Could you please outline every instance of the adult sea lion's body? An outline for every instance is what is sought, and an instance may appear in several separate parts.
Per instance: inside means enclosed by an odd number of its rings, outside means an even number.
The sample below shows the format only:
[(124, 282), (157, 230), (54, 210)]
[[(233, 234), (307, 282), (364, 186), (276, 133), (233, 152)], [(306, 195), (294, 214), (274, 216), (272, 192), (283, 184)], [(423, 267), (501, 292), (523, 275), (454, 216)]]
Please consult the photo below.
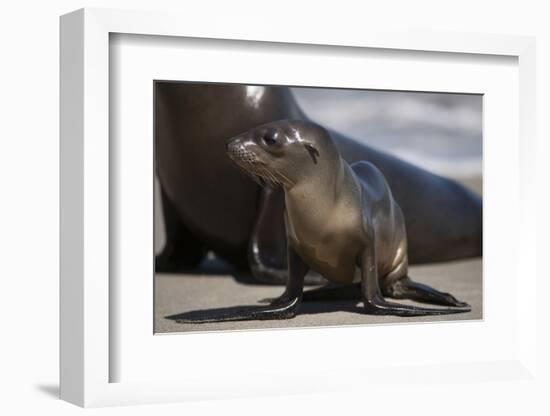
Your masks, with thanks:
[[(360, 162), (350, 165), (342, 159), (328, 132), (319, 126), (309, 122), (284, 120), (264, 125), (238, 136), (227, 144), (228, 154), (237, 164), (266, 185), (283, 187), (285, 197), (285, 219), (288, 242), (288, 279), (285, 293), (267, 306), (238, 309), (230, 313), (223, 311), (202, 316), (200, 311), (177, 317), (179, 322), (211, 322), (256, 319), (277, 319), (294, 317), (302, 299), (304, 279), (309, 269), (313, 269), (332, 282), (350, 285), (358, 275), (361, 280), (361, 296), (366, 312), (374, 314), (391, 314), (403, 316), (445, 314), (469, 311), (471, 307), (449, 295), (412, 281), (408, 276), (407, 240), (404, 217), (382, 173), (370, 162)], [(446, 305), (448, 308), (429, 308), (386, 302), (384, 295)]]
[[(209, 248), (238, 268), (251, 268), (256, 276), (266, 281), (282, 282), (286, 279), (285, 258), (286, 249), (283, 219), (284, 200), (281, 191), (264, 190), (244, 175), (234, 169), (225, 154), (224, 140), (258, 125), (280, 119), (307, 119), (297, 104), (288, 88), (248, 86), (156, 82), (155, 87), (155, 130), (157, 173), (160, 181), (167, 238), (165, 249), (157, 258), (157, 271), (175, 271), (183, 268), (196, 266)], [(335, 132), (331, 132), (335, 143), (344, 159), (349, 163), (367, 159), (382, 171), (406, 217), (409, 240), (409, 262), (414, 263), (435, 262), (481, 255), (481, 199), (453, 181), (437, 176), (396, 158), (356, 142)]]

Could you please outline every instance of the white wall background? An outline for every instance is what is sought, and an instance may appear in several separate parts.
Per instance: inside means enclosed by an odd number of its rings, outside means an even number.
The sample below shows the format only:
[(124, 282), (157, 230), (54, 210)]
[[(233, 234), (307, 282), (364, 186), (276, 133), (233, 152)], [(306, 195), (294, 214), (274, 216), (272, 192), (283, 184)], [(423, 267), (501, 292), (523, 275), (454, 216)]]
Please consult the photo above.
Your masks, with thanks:
[[(207, 26), (209, 14), (216, 13), (229, 19), (236, 14), (246, 14), (251, 19), (278, 20), (283, 31), (286, 24), (325, 25), (328, 30), (356, 30), (358, 35), (367, 24), (401, 28), (416, 27), (442, 30), (537, 35), (537, 42), (539, 170), (540, 213), (550, 213), (548, 193), (549, 168), (546, 160), (549, 154), (550, 75), (550, 32), (545, 1), (492, 1), (467, 0), (442, 2), (436, 0), (357, 2), (342, 0), (325, 5), (319, 2), (275, 1), (268, 3), (238, 1), (218, 2), (204, 0), (200, 2), (125, 0), (52, 1), (23, 0), (3, 3), (0, 13), (1, 73), (0, 102), (1, 127), (0, 174), (3, 195), (0, 218), (2, 275), (4, 286), (1, 297), (2, 339), (0, 346), (0, 413), (8, 415), (29, 414), (77, 414), (81, 409), (56, 400), (58, 375), (58, 15), (85, 6), (173, 10), (196, 14)], [(277, 398), (94, 410), (94, 414), (220, 414), (333, 414), (366, 413), (365, 400), (378, 400), (387, 403), (389, 413), (418, 411), (427, 414), (463, 415), (468, 414), (548, 414), (548, 404), (530, 399), (542, 398), (544, 391), (532, 391), (528, 385), (488, 384), (484, 387), (463, 385), (435, 386), (430, 390), (418, 389), (418, 401), (393, 398), (390, 389), (385, 397), (370, 397), (367, 390), (362, 398), (341, 393), (329, 396)], [(549, 316), (541, 304), (539, 324), (542, 347), (538, 366), (548, 379), (550, 368), (547, 353), (550, 349), (548, 331), (550, 327)], [(539, 229), (539, 245), (547, 244), (545, 237), (550, 231), (548, 219), (542, 217)], [(446, 408), (430, 408), (428, 394), (448, 401)], [(546, 281), (537, 290), (544, 293), (550, 289)]]

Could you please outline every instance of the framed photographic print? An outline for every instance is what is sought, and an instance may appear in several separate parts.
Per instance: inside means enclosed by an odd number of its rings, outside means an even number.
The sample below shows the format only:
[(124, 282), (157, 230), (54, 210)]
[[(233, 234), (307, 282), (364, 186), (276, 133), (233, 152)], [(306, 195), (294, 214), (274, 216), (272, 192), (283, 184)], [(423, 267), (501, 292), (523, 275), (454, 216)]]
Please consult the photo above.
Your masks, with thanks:
[[(530, 38), (485, 35), (366, 32), (358, 37), (312, 31), (306, 36), (292, 30), (281, 33), (269, 24), (237, 35), (227, 26), (204, 28), (189, 18), (170, 14), (86, 9), (61, 17), (61, 398), (82, 406), (147, 403), (226, 397), (329, 392), (368, 386), (373, 392), (399, 378), (403, 390), (412, 384), (527, 379), (533, 373), (535, 340), (533, 291), (536, 278), (532, 254), (529, 178), (534, 168), (533, 131), (528, 119), (534, 107), (534, 41)], [(501, 239), (504, 220), (508, 239)]]
[[(155, 270), (155, 333), (276, 327), (280, 328), (461, 319), (482, 318), (482, 199), (482, 95), (270, 86), (156, 80), (154, 85), (156, 170), (158, 175), (155, 230), (157, 259)], [(339, 252), (339, 239), (350, 252), (353, 246), (348, 240), (363, 233), (361, 225), (355, 225), (351, 236), (332, 230), (352, 215), (342, 204), (353, 185), (332, 181), (341, 163), (329, 160), (330, 150), (319, 151), (325, 141), (334, 142), (345, 166), (350, 166), (355, 177), (365, 179), (365, 160), (375, 164), (383, 173), (400, 218), (405, 218), (404, 224), (382, 221), (366, 205), (365, 220), (379, 221), (380, 233), (392, 233), (392, 243), (379, 245), (378, 258), (381, 291), (386, 297), (448, 307), (434, 308), (406, 303), (395, 304), (385, 314), (365, 313), (356, 305), (361, 299), (360, 284), (350, 272), (348, 284), (328, 285), (320, 275), (307, 274), (304, 283), (314, 289), (303, 292), (300, 307), (292, 307), (293, 319), (285, 319), (280, 311), (269, 313), (269, 306), (239, 308), (235, 302), (253, 305), (259, 299), (277, 298), (284, 290), (287, 272), (285, 261), (286, 240), (282, 198), (295, 196), (302, 184), (314, 181), (319, 188), (307, 194), (307, 215), (321, 212), (320, 204), (329, 207), (318, 225), (296, 218), (299, 226), (321, 229), (322, 237), (310, 236), (314, 242), (327, 238), (330, 252)], [(249, 144), (229, 148), (246, 158), (257, 153), (264, 160), (250, 166), (258, 175), (259, 186), (241, 169), (231, 161), (225, 143), (228, 138), (274, 120), (289, 120), (268, 131), (280, 140), (242, 136)], [(312, 119), (334, 128), (325, 132), (315, 125), (316, 133), (302, 134), (301, 139), (320, 152), (283, 168), (282, 160), (303, 156), (305, 146), (290, 151), (293, 141), (278, 137), (278, 130), (312, 128)], [(347, 272), (341, 269), (333, 278), (338, 283)], [(310, 166), (312, 178), (298, 180)], [(345, 136), (337, 127), (355, 137), (369, 137), (362, 141)], [(390, 258), (388, 271), (384, 271), (384, 255)], [(442, 285), (454, 295), (433, 288)], [(321, 259), (328, 262), (331, 256), (326, 252)], [(423, 283), (411, 280), (417, 273)], [(269, 172), (269, 162), (279, 167)], [(320, 180), (325, 171), (329, 178)]]

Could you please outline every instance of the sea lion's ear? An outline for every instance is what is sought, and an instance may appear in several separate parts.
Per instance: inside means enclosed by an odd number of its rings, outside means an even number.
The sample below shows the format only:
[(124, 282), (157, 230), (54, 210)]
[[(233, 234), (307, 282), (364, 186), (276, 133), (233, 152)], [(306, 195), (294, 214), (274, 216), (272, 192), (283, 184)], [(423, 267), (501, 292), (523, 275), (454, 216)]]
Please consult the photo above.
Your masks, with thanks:
[(317, 158), (320, 155), (318, 150), (314, 144), (308, 142), (304, 142), (303, 145), (310, 155), (314, 163), (317, 164)]

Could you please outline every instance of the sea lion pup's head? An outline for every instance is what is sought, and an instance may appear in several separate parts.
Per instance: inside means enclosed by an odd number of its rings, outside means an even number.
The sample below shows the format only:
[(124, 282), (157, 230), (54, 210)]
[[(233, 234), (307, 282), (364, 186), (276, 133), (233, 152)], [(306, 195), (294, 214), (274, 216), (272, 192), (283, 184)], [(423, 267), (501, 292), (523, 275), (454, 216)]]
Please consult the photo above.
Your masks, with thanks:
[(278, 186), (283, 186), (288, 189), (300, 181), (312, 175), (318, 176), (327, 171), (323, 167), (332, 161), (339, 158), (339, 154), (327, 131), (317, 124), (300, 120), (282, 120), (262, 125), (228, 140), (226, 144), (228, 156), (239, 166), (259, 181), (261, 185)]

